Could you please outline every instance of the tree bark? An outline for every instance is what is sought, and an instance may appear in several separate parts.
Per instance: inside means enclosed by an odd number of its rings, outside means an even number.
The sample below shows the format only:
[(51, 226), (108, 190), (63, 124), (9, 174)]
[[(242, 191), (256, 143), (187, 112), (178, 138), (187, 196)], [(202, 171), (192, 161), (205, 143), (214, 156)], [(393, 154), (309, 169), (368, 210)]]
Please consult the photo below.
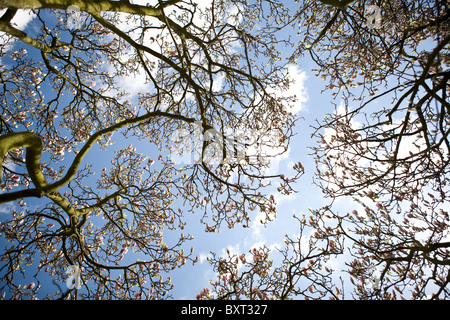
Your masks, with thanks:
[[(31, 180), (38, 190), (45, 188), (48, 184), (41, 170), (40, 162), (42, 151), (42, 141), (39, 135), (31, 132), (19, 132), (15, 133), (11, 133), (1, 136), (0, 137), (0, 163), (3, 163), (5, 154), (13, 149), (26, 148), (26, 166)], [(0, 180), (2, 176), (2, 172), (0, 172)]]

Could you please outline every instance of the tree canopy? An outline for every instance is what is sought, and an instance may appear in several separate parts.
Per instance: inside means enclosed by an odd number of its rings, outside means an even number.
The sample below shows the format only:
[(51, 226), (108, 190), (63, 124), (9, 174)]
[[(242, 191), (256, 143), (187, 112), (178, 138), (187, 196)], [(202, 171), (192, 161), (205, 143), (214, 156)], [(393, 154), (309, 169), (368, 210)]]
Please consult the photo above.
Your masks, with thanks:
[[(314, 136), (318, 144), (311, 146), (317, 169), (316, 182), (330, 201), (328, 205), (297, 216), (300, 231), (297, 238), (287, 237), (281, 253), (283, 262), (274, 268), (267, 249), (251, 251), (252, 260), (239, 260), (236, 254), (210, 260), (220, 276), (232, 275), (226, 283), (215, 281), (212, 295), (224, 298), (246, 297), (283, 299), (297, 297), (312, 299), (332, 298), (387, 299), (449, 298), (449, 216), (448, 212), (449, 110), (449, 9), (447, 3), (439, 1), (297, 1), (298, 6), (287, 15), (282, 11), (272, 19), (284, 21), (280, 29), (299, 24), (298, 41), (293, 43), (296, 51), (291, 57), (294, 62), (306, 54), (316, 63), (315, 73), (325, 81), (324, 89), (342, 100), (335, 110), (316, 122)], [(350, 289), (340, 277), (332, 276), (338, 271), (328, 267), (326, 261), (344, 255), (351, 282)], [(354, 209), (337, 210), (335, 204), (339, 198), (352, 198)], [(201, 298), (212, 296), (208, 289), (199, 294)], [(374, 6), (379, 16), (374, 17)], [(378, 19), (376, 24), (368, 19)]]
[[(371, 1), (333, 0), (284, 2), (264, 0), (215, 0), (205, 3), (192, 0), (160, 0), (147, 3), (123, 1), (0, 0), (0, 8), (5, 8), (0, 19), (1, 94), (0, 151), (2, 162), (0, 204), (14, 203), (21, 207), (0, 224), (1, 238), (6, 240), (0, 263), (1, 289), (17, 299), (37, 297), (45, 274), (62, 281), (68, 266), (80, 266), (83, 290), (50, 293), (49, 298), (157, 299), (170, 297), (172, 271), (198, 259), (188, 245), (194, 235), (183, 233), (188, 213), (198, 213), (207, 233), (237, 226), (247, 227), (257, 213), (262, 213), (266, 224), (277, 216), (276, 196), (266, 190), (275, 184), (279, 194), (291, 194), (305, 170), (299, 161), (284, 173), (270, 173), (271, 161), (288, 150), (298, 116), (294, 111), (296, 97), (289, 94), (292, 83), (288, 70), (306, 56), (314, 62), (316, 76), (324, 78), (324, 91), (331, 91), (342, 103), (330, 101), (330, 113), (315, 123), (311, 150), (317, 169), (314, 181), (330, 201), (328, 205), (297, 216), (299, 235), (286, 237), (284, 247), (278, 249), (282, 261), (274, 263), (269, 247), (254, 248), (250, 252), (219, 257), (216, 253), (209, 260), (219, 278), (197, 295), (198, 299), (345, 299), (448, 298), (450, 282), (448, 193), (449, 135), (449, 9), (446, 1)], [(87, 159), (92, 152), (112, 150), (115, 141), (119, 146), (99, 174)], [(327, 265), (327, 260), (345, 258), (349, 284)], [(33, 28), (21, 30), (13, 20), (23, 9), (33, 15)], [(31, 270), (36, 282), (24, 287), (18, 284), (17, 279)], [(165, 233), (177, 233), (177, 240), (166, 244)], [(336, 204), (341, 197), (350, 203), (344, 210)], [(152, 148), (151, 154), (141, 152), (142, 143)], [(26, 199), (37, 199), (40, 205), (29, 206)]]
[[(277, 63), (275, 35), (254, 36), (256, 20), (251, 18), (252, 9), (238, 2), (216, 2), (202, 9), (191, 1), (169, 1), (146, 5), (109, 1), (5, 2), (1, 4), (7, 8), (0, 21), (3, 40), (2, 56), (10, 55), (11, 63), (2, 68), (1, 150), (3, 166), (1, 203), (17, 201), (25, 207), (26, 197), (42, 198), (42, 207), (13, 212), (9, 221), (2, 223), (2, 235), (10, 241), (2, 257), (2, 284), (18, 297), (34, 296), (39, 286), (27, 291), (16, 285), (15, 278), (27, 266), (36, 266), (36, 279), (44, 270), (62, 280), (68, 265), (80, 265), (86, 290), (79, 294), (84, 298), (165, 298), (173, 285), (162, 274), (196, 259), (185, 244), (194, 236), (179, 232), (179, 240), (169, 245), (163, 241), (163, 233), (170, 230), (182, 230), (186, 222), (184, 216), (190, 212), (205, 212), (201, 219), (207, 232), (213, 232), (225, 224), (230, 228), (237, 224), (248, 225), (253, 210), (265, 212), (268, 220), (275, 212), (274, 197), (263, 193), (268, 180), (278, 180), (283, 192), (292, 192), (290, 185), (302, 172), (291, 178), (265, 175), (264, 168), (269, 165), (267, 157), (229, 157), (244, 150), (243, 140), (229, 139), (230, 127), (248, 134), (250, 129), (268, 127), (275, 133), (274, 148), (287, 146), (296, 116), (288, 110), (293, 98), (281, 94), (290, 85), (284, 68)], [(143, 140), (160, 150), (160, 154), (143, 155), (131, 144), (116, 151), (110, 166), (96, 174), (83, 160), (96, 145), (105, 150), (114, 142), (113, 135), (120, 133), (127, 139)], [(180, 167), (161, 153), (179, 142), (174, 132), (182, 130), (191, 135), (200, 130), (201, 145), (180, 144), (185, 153), (200, 152), (201, 158)], [(38, 26), (28, 33), (18, 29), (11, 22), (18, 9), (32, 9)], [(220, 151), (225, 161), (213, 163), (204, 153)], [(139, 261), (123, 259), (129, 250), (142, 255)], [(79, 8), (78, 16), (68, 16), (66, 10), (71, 4)], [(22, 40), (23, 48), (7, 53), (8, 46)], [(246, 144), (262, 144), (263, 134), (259, 134)], [(134, 78), (141, 82), (123, 88), (124, 83)], [(140, 84), (141, 90), (131, 95), (130, 88)], [(69, 19), (80, 19), (72, 29)], [(176, 199), (182, 199), (183, 206), (174, 206)], [(42, 255), (37, 267), (33, 257)], [(212, 129), (216, 136), (206, 139)], [(250, 19), (241, 19), (248, 14)]]

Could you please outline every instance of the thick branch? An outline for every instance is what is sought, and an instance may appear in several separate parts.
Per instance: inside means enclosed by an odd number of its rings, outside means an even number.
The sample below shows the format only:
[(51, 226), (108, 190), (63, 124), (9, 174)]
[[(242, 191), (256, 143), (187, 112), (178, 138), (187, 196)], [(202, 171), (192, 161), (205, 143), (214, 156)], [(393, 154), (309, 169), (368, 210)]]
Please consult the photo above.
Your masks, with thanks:
[[(40, 191), (48, 185), (48, 183), (41, 171), (40, 161), (42, 150), (42, 142), (40, 136), (31, 132), (18, 132), (16, 133), (11, 133), (1, 136), (0, 137), (0, 163), (3, 164), (4, 157), (6, 153), (12, 150), (22, 148), (26, 148), (26, 164), (29, 175), (36, 188)], [(0, 170), (0, 180), (2, 173)]]
[(336, 0), (321, 0), (319, 1), (325, 4), (330, 5), (331, 5), (342, 10), (345, 10), (348, 5), (353, 2), (355, 1), (353, 0), (340, 0), (342, 1)]
[(49, 48), (49, 47), (32, 38), (31, 38), (24, 32), (20, 30), (15, 28), (11, 25), (9, 21), (1, 19), (0, 20), (0, 31), (2, 31), (11, 35), (19, 39), (25, 43), (34, 47), (42, 51), (43, 52), (49, 52), (53, 50)]
[(169, 118), (177, 120), (182, 120), (189, 123), (193, 123), (196, 120), (193, 118), (188, 118), (181, 115), (171, 114), (166, 112), (160, 111), (154, 111), (141, 116), (140, 117), (132, 118), (122, 121), (114, 125), (99, 131), (93, 134), (88, 140), (79, 152), (75, 158), (72, 164), (68, 170), (65, 176), (58, 181), (49, 186), (45, 191), (52, 191), (57, 190), (72, 180), (76, 173), (84, 157), (93, 145), (103, 136), (109, 133), (114, 132), (120, 129), (130, 125), (146, 121), (152, 118), (160, 116)]
[(103, 11), (110, 11), (144, 15), (155, 16), (162, 14), (162, 8), (157, 8), (150, 6), (144, 6), (132, 4), (128, 2), (101, 0), (92, 1), (68, 0), (3, 0), (0, 5), (0, 8), (21, 9), (66, 9), (72, 5), (79, 7), (81, 11), (85, 11), (91, 13), (99, 13)]
[(13, 18), (17, 12), (17, 9), (7, 9), (6, 11), (0, 19), (2, 21), (7, 22), (9, 23)]
[[(97, 132), (91, 136), (76, 156), (70, 167), (64, 177), (49, 185), (42, 173), (40, 165), (40, 159), (42, 151), (42, 142), (39, 136), (30, 132), (23, 132), (7, 134), (0, 137), (0, 162), (3, 163), (3, 157), (8, 151), (20, 148), (27, 148), (26, 159), (26, 163), (28, 172), (32, 181), (37, 188), (9, 193), (0, 194), (0, 204), (11, 201), (20, 199), (24, 197), (41, 196), (45, 195), (49, 197), (64, 210), (73, 213), (71, 205), (56, 191), (71, 181), (75, 176), (84, 157), (91, 148), (102, 136), (128, 126), (149, 120), (155, 117), (164, 117), (189, 123), (194, 123), (196, 119), (160, 111), (155, 111), (138, 117), (125, 120)], [(207, 125), (205, 130), (213, 128)]]

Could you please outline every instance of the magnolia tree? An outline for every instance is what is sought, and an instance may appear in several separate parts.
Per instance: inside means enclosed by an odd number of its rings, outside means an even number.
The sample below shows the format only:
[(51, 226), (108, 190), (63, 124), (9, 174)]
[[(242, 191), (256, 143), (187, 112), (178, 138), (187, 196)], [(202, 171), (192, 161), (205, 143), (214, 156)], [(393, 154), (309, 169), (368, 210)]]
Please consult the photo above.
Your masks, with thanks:
[[(327, 298), (398, 299), (449, 298), (450, 262), (449, 215), (448, 211), (450, 144), (449, 63), (449, 7), (446, 1), (331, 1), (296, 1), (297, 6), (281, 7), (266, 18), (268, 28), (279, 30), (292, 26), (298, 27), (298, 42), (291, 42), (297, 51), (290, 57), (293, 61), (307, 54), (317, 65), (316, 74), (325, 80), (325, 88), (341, 100), (334, 113), (330, 113), (316, 125), (313, 137), (318, 141), (312, 148), (317, 167), (316, 183), (330, 199), (329, 205), (298, 216), (300, 232), (298, 238), (286, 237), (286, 246), (278, 249), (283, 261), (275, 266), (267, 248), (253, 250), (246, 254), (223, 257), (213, 256), (210, 261), (218, 273), (219, 279), (212, 282), (212, 288), (203, 290), (197, 298)], [(348, 286), (335, 274), (342, 269), (350, 280)], [(347, 210), (342, 208), (339, 197), (351, 200)], [(330, 259), (346, 267), (331, 268)]]
[[(287, 149), (295, 121), (290, 107), (295, 100), (285, 95), (290, 83), (280, 51), (293, 50), (287, 62), (294, 63), (307, 54), (318, 67), (313, 71), (325, 80), (324, 88), (341, 100), (335, 111), (317, 122), (313, 136), (318, 142), (311, 149), (317, 165), (316, 183), (330, 199), (329, 205), (296, 215), (298, 234), (286, 237), (284, 246), (274, 252), (267, 246), (240, 253), (212, 254), (209, 260), (218, 276), (196, 296), (200, 299), (342, 299), (449, 298), (448, 186), (449, 136), (448, 4), (443, 1), (366, 1), (338, 0), (298, 1), (287, 5), (280, 1), (210, 1), (206, 6), (194, 1), (157, 1), (148, 5), (131, 4), (127, 1), (29, 1), (0, 1), (5, 9), (0, 20), (2, 43), (2, 105), (0, 146), (3, 165), (1, 203), (15, 202), (9, 221), (2, 221), (1, 237), (8, 240), (1, 257), (2, 290), (18, 298), (38, 296), (42, 279), (66, 280), (68, 267), (74, 274), (68, 280), (69, 294), (89, 298), (163, 298), (170, 295), (170, 271), (196, 259), (189, 249), (190, 234), (183, 234), (188, 212), (200, 212), (206, 231), (214, 232), (223, 227), (248, 226), (253, 212), (261, 210), (269, 221), (276, 210), (275, 198), (264, 191), (269, 184), (276, 183), (279, 193), (292, 193), (292, 184), (303, 172), (302, 164), (295, 164), (293, 177), (271, 173), (269, 160)], [(123, 141), (119, 134), (132, 141), (142, 141), (170, 151), (170, 158), (157, 154), (141, 155), (137, 144), (116, 149), (111, 165), (96, 174), (86, 162), (90, 150), (111, 149), (110, 143)], [(21, 30), (13, 23), (19, 9), (33, 10), (33, 28)], [(179, 237), (167, 244), (162, 234), (175, 233)], [(28, 285), (18, 284), (23, 275), (36, 278)], [(338, 198), (349, 200), (344, 210)], [(296, 38), (286, 29), (299, 31)]]
[[(264, 188), (273, 183), (281, 193), (294, 192), (290, 185), (304, 172), (300, 163), (291, 177), (269, 171), (270, 159), (286, 151), (296, 117), (290, 110), (295, 98), (285, 95), (291, 81), (278, 57), (280, 42), (272, 31), (260, 33), (258, 29), (259, 6), (248, 5), (245, 1), (211, 1), (204, 5), (188, 0), (154, 1), (148, 4), (134, 4), (127, 1), (31, 1), (1, 1), (0, 35), (1, 77), (0, 152), (2, 165), (0, 203), (11, 211), (1, 222), (2, 249), (0, 267), (1, 280), (0, 289), (6, 298), (43, 298), (42, 285), (53, 279), (57, 284), (67, 280), (68, 290), (45, 291), (49, 298), (155, 299), (170, 297), (171, 284), (170, 271), (197, 260), (188, 244), (194, 235), (183, 233), (187, 213), (197, 212), (209, 233), (223, 227), (248, 226), (253, 213), (263, 213), (268, 221), (276, 212), (274, 196), (267, 193)], [(112, 160), (95, 159), (95, 165), (104, 167), (95, 173), (92, 160), (85, 160), (94, 152), (107, 152), (113, 148)], [(33, 17), (28, 29), (20, 29), (14, 20), (26, 12)], [(139, 152), (139, 143), (147, 145), (145, 154)], [(156, 147), (149, 155), (150, 144)], [(24, 276), (30, 284), (23, 286)], [(170, 158), (163, 153), (170, 149)]]

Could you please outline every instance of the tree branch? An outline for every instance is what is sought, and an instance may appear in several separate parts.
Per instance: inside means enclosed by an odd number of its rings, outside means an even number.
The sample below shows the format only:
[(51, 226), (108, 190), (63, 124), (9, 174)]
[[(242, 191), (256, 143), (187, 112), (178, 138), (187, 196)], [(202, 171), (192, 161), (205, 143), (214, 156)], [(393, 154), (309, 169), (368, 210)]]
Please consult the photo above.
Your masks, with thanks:
[[(6, 153), (12, 150), (22, 148), (26, 148), (26, 164), (29, 175), (36, 188), (40, 191), (48, 185), (48, 183), (41, 171), (40, 161), (42, 150), (42, 140), (37, 134), (30, 132), (18, 132), (16, 133), (11, 133), (1, 136), (0, 137), (0, 163), (3, 163), (4, 157)], [(1, 178), (2, 172), (0, 172), (0, 180)]]
[[(42, 173), (40, 165), (40, 159), (42, 151), (42, 142), (39, 136), (30, 132), (25, 132), (11, 133), (6, 135), (0, 136), (0, 163), (3, 163), (4, 156), (8, 151), (20, 148), (27, 147), (26, 162), (28, 172), (32, 181), (37, 188), (10, 193), (0, 194), (0, 204), (11, 201), (20, 199), (24, 197), (41, 196), (45, 195), (49, 197), (65, 211), (73, 213), (73, 209), (68, 201), (56, 191), (71, 181), (74, 177), (84, 157), (91, 148), (102, 136), (130, 125), (146, 121), (156, 117), (164, 117), (189, 123), (194, 123), (196, 119), (160, 111), (155, 111), (138, 117), (125, 120), (95, 133), (90, 137), (76, 156), (64, 177), (49, 185)], [(213, 128), (207, 124), (206, 129)]]
[(72, 5), (79, 7), (81, 11), (85, 11), (91, 13), (99, 13), (103, 11), (109, 11), (143, 15), (156, 16), (161, 14), (163, 8), (156, 8), (152, 6), (144, 6), (132, 4), (128, 2), (101, 0), (91, 1), (69, 0), (5, 0), (0, 4), (0, 8), (21, 9), (66, 9)]
[(356, 0), (340, 0), (342, 1), (336, 0), (318, 0), (321, 2), (325, 4), (333, 6), (342, 10), (345, 10), (347, 6), (351, 3), (355, 1)]

